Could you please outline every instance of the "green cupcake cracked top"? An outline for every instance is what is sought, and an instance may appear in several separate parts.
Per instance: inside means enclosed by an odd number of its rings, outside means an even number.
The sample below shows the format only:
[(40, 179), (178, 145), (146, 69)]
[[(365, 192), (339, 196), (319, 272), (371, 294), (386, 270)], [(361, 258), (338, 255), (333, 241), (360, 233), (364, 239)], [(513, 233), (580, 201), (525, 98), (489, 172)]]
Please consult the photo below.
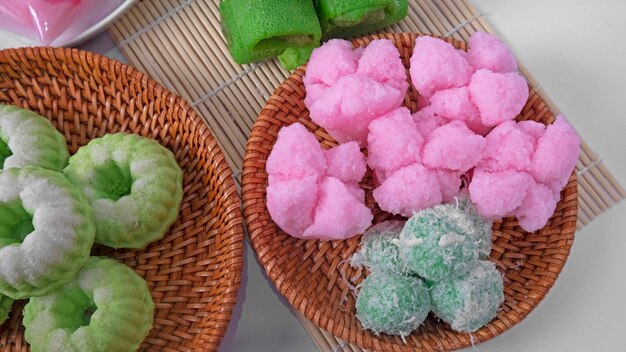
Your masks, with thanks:
[(182, 199), (182, 172), (171, 152), (154, 140), (136, 135), (117, 133), (93, 140), (70, 158), (68, 167), (64, 170), (65, 175), (83, 191), (94, 209), (96, 221), (96, 242), (115, 248), (143, 248), (150, 243), (161, 238), (177, 217)]
[(87, 260), (94, 238), (95, 230), (93, 212), (83, 195), (60, 173), (33, 166), (29, 166), (21, 169), (13, 168), (0, 171), (0, 293), (15, 299), (20, 299), (48, 293), (73, 277)]
[(33, 352), (44, 351), (82, 352), (86, 351), (97, 352), (125, 352), (136, 351), (152, 327), (155, 306), (145, 281), (130, 268), (114, 260), (98, 257), (91, 257), (75, 278), (56, 291), (45, 296), (31, 298), (24, 311), (25, 336)]
[(66, 166), (69, 156), (64, 136), (46, 119), (33, 112), (13, 106), (4, 105), (0, 104), (0, 168), (21, 167), (32, 165), (51, 170), (60, 171)]

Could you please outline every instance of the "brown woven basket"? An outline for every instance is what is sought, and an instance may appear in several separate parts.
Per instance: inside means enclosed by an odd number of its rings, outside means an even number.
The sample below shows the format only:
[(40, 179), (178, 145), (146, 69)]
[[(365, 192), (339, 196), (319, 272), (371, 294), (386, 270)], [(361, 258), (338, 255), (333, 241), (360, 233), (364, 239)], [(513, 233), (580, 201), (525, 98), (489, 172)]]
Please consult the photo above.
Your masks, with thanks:
[[(360, 283), (367, 274), (363, 269), (354, 270), (346, 262), (360, 245), (360, 235), (344, 241), (321, 241), (296, 239), (283, 232), (272, 221), (265, 204), (267, 180), (265, 165), (280, 128), (299, 121), (313, 132), (326, 149), (337, 143), (320, 127), (311, 121), (303, 102), (305, 92), (302, 80), (305, 68), (299, 68), (274, 93), (261, 112), (249, 138), (243, 167), (242, 193), (245, 219), (252, 244), (262, 265), (278, 289), (296, 309), (318, 326), (347, 342), (376, 351), (430, 351), (453, 350), (469, 346), (472, 342), (469, 334), (457, 333), (431, 315), (423, 326), (406, 338), (406, 343), (399, 337), (382, 334), (378, 336), (362, 328), (355, 315), (355, 299), (343, 278), (353, 285)], [(536, 307), (554, 283), (566, 261), (573, 242), (577, 216), (577, 188), (575, 175), (572, 175), (553, 216), (545, 228), (533, 234), (523, 232), (515, 219), (505, 219), (494, 224), (492, 260), (505, 275), (505, 301), (501, 310), (493, 321), (472, 335), (475, 343), (487, 340), (507, 330), (519, 322)], [(355, 46), (364, 46), (374, 39), (383, 38), (391, 39), (400, 51), (404, 64), (407, 69), (415, 40), (416, 34), (383, 34), (355, 40)], [(517, 120), (531, 119), (548, 124), (555, 118), (535, 91), (531, 89), (530, 98)], [(375, 223), (391, 217), (376, 206), (371, 194), (373, 183), (369, 170), (361, 185), (366, 191), (368, 204), (375, 214)], [(404, 102), (412, 112), (416, 111), (417, 92), (411, 87)], [(445, 39), (458, 48), (466, 49), (465, 43), (449, 39)]]
[[(156, 305), (153, 328), (141, 347), (144, 351), (217, 351), (229, 323), (238, 292), (243, 261), (243, 231), (240, 204), (230, 169), (213, 135), (203, 120), (183, 98), (168, 91), (146, 75), (126, 65), (99, 55), (73, 49), (27, 48), (0, 51), (0, 103), (11, 104), (32, 110), (49, 119), (66, 138), (71, 154), (94, 138), (113, 132), (130, 132), (153, 138), (173, 151), (184, 174), (184, 194), (179, 217), (163, 239), (150, 245), (144, 250), (113, 250), (101, 247), (94, 249), (94, 254), (109, 255), (130, 266), (147, 281)], [(28, 346), (24, 339), (21, 312), (25, 301), (15, 303), (10, 319), (0, 327), (0, 349), (7, 351), (28, 351)]]

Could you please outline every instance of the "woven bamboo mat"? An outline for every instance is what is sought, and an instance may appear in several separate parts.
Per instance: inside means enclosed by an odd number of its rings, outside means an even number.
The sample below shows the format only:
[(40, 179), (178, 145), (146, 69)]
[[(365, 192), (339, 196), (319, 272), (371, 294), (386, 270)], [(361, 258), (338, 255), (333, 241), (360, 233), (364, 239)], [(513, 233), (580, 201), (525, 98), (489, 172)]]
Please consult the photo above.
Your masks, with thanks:
[[(258, 113), (276, 88), (290, 74), (279, 66), (276, 60), (248, 65), (238, 65), (232, 61), (220, 31), (218, 0), (150, 0), (139, 3), (111, 27), (110, 31), (121, 50), (131, 64), (150, 75), (168, 88), (187, 98), (208, 123), (222, 146), (238, 182), (247, 139)], [(474, 31), (494, 32), (482, 15), (466, 0), (409, 0), (409, 15), (400, 23), (384, 31), (429, 33), (466, 41)], [(577, 167), (579, 186), (579, 204), (578, 227), (582, 227), (616, 203), (626, 198), (626, 191), (614, 178), (598, 156), (584, 141)], [(315, 326), (305, 318), (299, 317), (321, 351), (362, 351), (360, 348), (347, 344)], [(525, 68), (520, 64), (520, 70), (548, 104), (546, 108), (558, 114), (558, 109)]]

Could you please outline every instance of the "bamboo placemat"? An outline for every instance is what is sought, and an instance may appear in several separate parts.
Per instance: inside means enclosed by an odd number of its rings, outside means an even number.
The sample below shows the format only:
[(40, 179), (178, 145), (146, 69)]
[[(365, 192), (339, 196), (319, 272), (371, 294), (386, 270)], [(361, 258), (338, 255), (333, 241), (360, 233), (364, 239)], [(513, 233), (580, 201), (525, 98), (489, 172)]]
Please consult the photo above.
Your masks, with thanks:
[[(121, 50), (131, 64), (150, 75), (168, 88), (187, 98), (208, 123), (219, 141), (238, 182), (247, 139), (257, 115), (273, 92), (290, 73), (279, 66), (276, 60), (246, 65), (238, 65), (232, 61), (220, 30), (218, 0), (150, 0), (139, 3), (111, 27), (110, 31)], [(466, 0), (409, 0), (409, 14), (403, 21), (383, 31), (429, 33), (465, 41), (476, 31), (494, 32), (482, 15)], [(579, 203), (578, 228), (582, 227), (616, 203), (626, 198), (626, 192), (605, 166), (602, 160), (584, 141), (577, 168), (579, 187)], [(318, 328), (304, 317), (298, 316), (321, 351), (363, 351), (359, 348), (348, 344)], [(521, 64), (519, 69), (546, 102), (546, 108), (557, 114), (558, 109), (525, 68)]]

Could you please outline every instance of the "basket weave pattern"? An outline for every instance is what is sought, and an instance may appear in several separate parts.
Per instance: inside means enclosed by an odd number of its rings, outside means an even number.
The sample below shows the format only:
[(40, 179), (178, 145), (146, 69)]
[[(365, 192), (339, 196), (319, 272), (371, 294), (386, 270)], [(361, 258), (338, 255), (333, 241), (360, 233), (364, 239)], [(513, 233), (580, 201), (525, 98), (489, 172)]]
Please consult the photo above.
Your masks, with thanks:
[[(295, 308), (315, 324), (347, 342), (376, 351), (437, 351), (458, 349), (472, 345), (469, 334), (453, 332), (449, 326), (430, 315), (425, 324), (406, 338), (406, 343), (399, 337), (382, 334), (378, 336), (362, 328), (355, 315), (355, 298), (350, 286), (357, 286), (368, 273), (362, 269), (353, 269), (346, 262), (359, 247), (360, 235), (344, 241), (301, 240), (291, 237), (278, 228), (272, 221), (265, 204), (267, 181), (265, 165), (281, 127), (297, 122), (301, 123), (314, 133), (325, 149), (337, 144), (321, 127), (311, 121), (303, 102), (305, 91), (302, 79), (304, 68), (299, 68), (274, 93), (257, 119), (248, 142), (244, 161), (242, 193), (245, 220), (252, 244), (262, 265), (277, 288)], [(514, 218), (494, 222), (492, 260), (504, 274), (505, 300), (501, 310), (493, 321), (472, 335), (475, 343), (490, 339), (509, 329), (527, 316), (540, 302), (554, 283), (566, 261), (573, 242), (577, 216), (577, 187), (575, 175), (572, 175), (553, 216), (545, 228), (532, 234), (523, 231)], [(398, 48), (407, 71), (416, 35), (403, 33), (375, 35), (353, 41), (356, 46), (364, 46), (374, 39), (385, 38), (391, 39)], [(547, 124), (553, 122), (554, 116), (536, 92), (531, 89), (529, 99), (517, 120), (531, 119)], [(370, 171), (360, 184), (366, 192), (366, 202), (373, 211), (375, 223), (391, 218), (390, 214), (380, 211), (372, 197), (373, 183)], [(405, 98), (405, 105), (414, 113), (417, 108), (417, 93), (412, 85)], [(452, 39), (445, 39), (457, 48), (466, 50), (466, 44)]]
[[(184, 173), (184, 194), (179, 217), (162, 240), (153, 243), (143, 250), (115, 250), (95, 246), (93, 254), (111, 256), (130, 266), (146, 280), (156, 305), (153, 328), (141, 347), (144, 351), (216, 351), (228, 325), (237, 296), (243, 264), (243, 232), (240, 206), (231, 172), (217, 142), (203, 120), (184, 99), (168, 91), (144, 74), (128, 66), (105, 57), (73, 49), (29, 48), (0, 51), (0, 103), (16, 105), (36, 112), (49, 119), (66, 137), (70, 154), (93, 139), (108, 133), (123, 132), (134, 133), (155, 139), (172, 151)], [(21, 311), (25, 302), (15, 303), (10, 319), (0, 328), (0, 348), (4, 351), (27, 351), (28, 347), (23, 338)]]

